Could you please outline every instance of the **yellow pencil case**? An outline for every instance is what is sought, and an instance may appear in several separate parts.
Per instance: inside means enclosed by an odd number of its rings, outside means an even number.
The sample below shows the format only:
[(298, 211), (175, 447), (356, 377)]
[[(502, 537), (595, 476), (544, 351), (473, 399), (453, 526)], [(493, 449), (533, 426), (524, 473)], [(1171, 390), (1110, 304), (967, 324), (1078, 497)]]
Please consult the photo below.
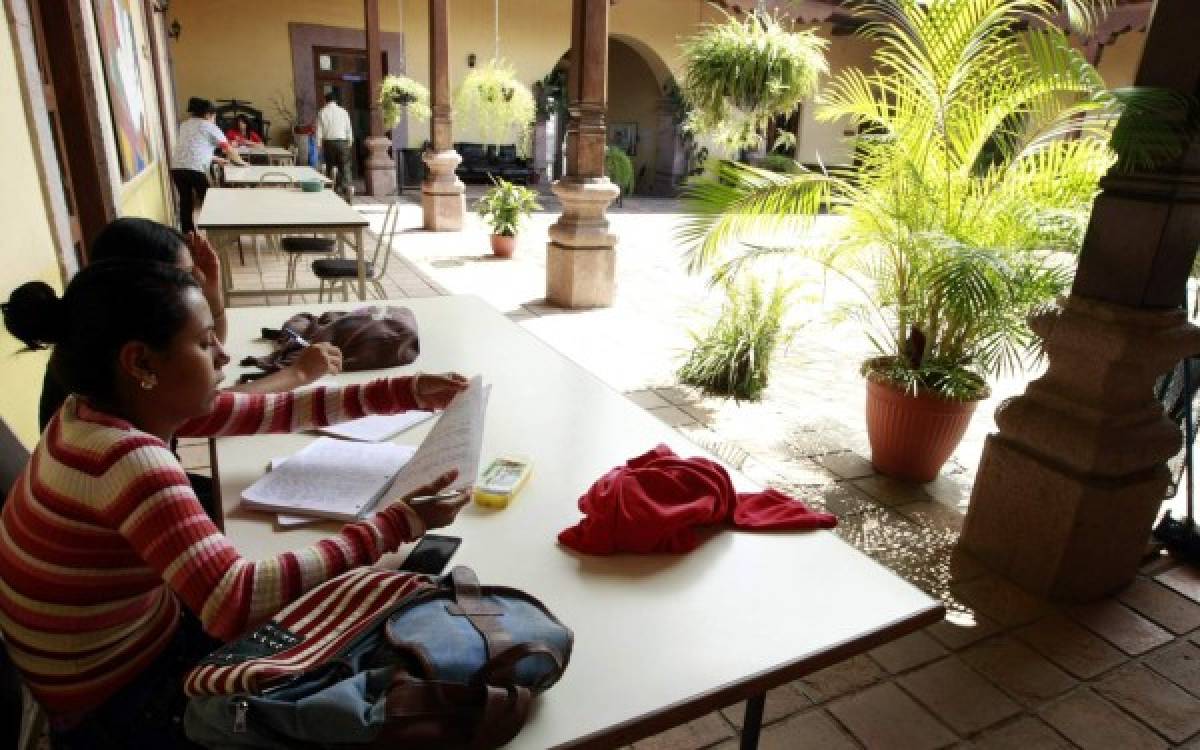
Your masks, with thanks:
[(531, 464), (526, 460), (512, 456), (505, 456), (494, 459), (484, 470), (474, 490), (475, 503), (485, 507), (500, 509), (506, 508), (513, 498), (526, 483), (531, 473)]

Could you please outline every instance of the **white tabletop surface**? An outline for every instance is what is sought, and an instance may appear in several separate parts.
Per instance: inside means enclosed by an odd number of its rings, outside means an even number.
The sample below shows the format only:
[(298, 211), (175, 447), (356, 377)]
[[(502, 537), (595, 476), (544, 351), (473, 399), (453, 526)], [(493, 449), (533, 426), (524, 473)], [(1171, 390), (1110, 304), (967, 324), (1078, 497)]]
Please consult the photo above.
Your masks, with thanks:
[(213, 188), (208, 190), (196, 223), (200, 228), (211, 229), (240, 228), (281, 228), (302, 226), (365, 227), (368, 223), (367, 219), (332, 191), (306, 192), (296, 189), (251, 190), (231, 188)]
[(238, 152), (242, 154), (253, 153), (264, 153), (273, 156), (291, 156), (292, 154), (290, 150), (286, 148), (274, 146), (244, 146), (237, 146)]
[(308, 180), (318, 180), (327, 185), (332, 184), (332, 180), (309, 166), (270, 166), (254, 165), (242, 167), (230, 165), (223, 168), (225, 182), (231, 184), (258, 185), (265, 174), (268, 178), (267, 182), (275, 183), (288, 181), (278, 175), (285, 175), (293, 181), (297, 183)]
[[(557, 533), (578, 521), (577, 498), (606, 470), (663, 442), (685, 457), (705, 452), (475, 297), (441, 297), (391, 302), (412, 308), (418, 321), (422, 354), (415, 364), (392, 373), (453, 371), (482, 375), (492, 385), (482, 461), (509, 452), (532, 460), (532, 479), (506, 510), (494, 512), (470, 504), (446, 533), (464, 538), (451, 563), (472, 566), (483, 583), (515, 586), (536, 595), (575, 632), (574, 655), (562, 681), (537, 701), (533, 716), (510, 747), (613, 746), (694, 718), (940, 619), (941, 605), (826, 531), (753, 533), (721, 530), (688, 555), (582, 557), (556, 544)], [(261, 475), (269, 458), (291, 454), (315, 438), (304, 434), (224, 438), (216, 441), (227, 533), (244, 554), (257, 558), (311, 543), (337, 528), (336, 524), (276, 531), (269, 516), (236, 508), (241, 490)], [(345, 304), (229, 309), (229, 349), (234, 361), (267, 348), (251, 340), (262, 326), (276, 327), (297, 310), (346, 309)], [(416, 444), (429, 423), (397, 437), (397, 442)], [(376, 372), (341, 375), (342, 380), (366, 380), (380, 375)], [(735, 483), (743, 490), (754, 489), (752, 482), (734, 473)]]

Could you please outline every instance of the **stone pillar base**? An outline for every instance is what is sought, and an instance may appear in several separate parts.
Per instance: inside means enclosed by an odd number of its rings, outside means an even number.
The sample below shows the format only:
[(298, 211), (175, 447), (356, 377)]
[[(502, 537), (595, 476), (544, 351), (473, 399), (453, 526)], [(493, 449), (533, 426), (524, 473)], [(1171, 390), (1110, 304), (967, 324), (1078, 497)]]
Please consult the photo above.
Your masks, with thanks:
[(427, 176), (421, 187), (424, 222), (424, 229), (428, 231), (461, 231), (464, 223), (465, 210), (464, 185), (454, 171), (461, 161), (461, 156), (452, 150), (423, 154), (423, 160), (427, 168)]
[(563, 204), (563, 214), (549, 230), (550, 241), (547, 254), (546, 298), (551, 304), (568, 308), (611, 307), (615, 292), (615, 253), (616, 237), (607, 230), (609, 226), (605, 214), (607, 207), (619, 194), (619, 188), (605, 177), (599, 178), (565, 178), (555, 183), (552, 188)]
[(1034, 456), (995, 433), (987, 438), (960, 544), (987, 565), (1029, 591), (1058, 600), (1083, 601), (1104, 597), (1128, 584), (1135, 575), (1170, 478), (1165, 466), (1118, 480), (1082, 476)]
[(968, 551), (1030, 591), (1062, 600), (1082, 601), (1101, 597), (1127, 584), (1134, 577), (1169, 479), (1165, 463), (1180, 447), (1179, 433), (1153, 395), (1154, 380), (1185, 356), (1200, 351), (1200, 329), (1188, 324), (1182, 310), (1137, 310), (1072, 295), (1052, 312), (1033, 317), (1030, 325), (1042, 339), (1048, 362), (1047, 373), (1029, 385), (1022, 395), (1004, 402), (995, 412), (999, 432), (987, 438), (960, 543)]
[(396, 191), (396, 182), (395, 163), (387, 154), (387, 150), (391, 143), (389, 139), (379, 136), (365, 138), (365, 144), (369, 152), (365, 167), (368, 194), (377, 197), (382, 197), (390, 195)]

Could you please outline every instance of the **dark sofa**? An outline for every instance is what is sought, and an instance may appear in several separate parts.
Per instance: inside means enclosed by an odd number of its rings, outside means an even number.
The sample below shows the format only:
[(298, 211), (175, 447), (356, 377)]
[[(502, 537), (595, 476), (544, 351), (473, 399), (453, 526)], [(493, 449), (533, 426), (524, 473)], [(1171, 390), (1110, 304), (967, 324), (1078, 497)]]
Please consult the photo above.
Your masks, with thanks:
[(460, 142), (453, 145), (463, 160), (455, 172), (464, 183), (490, 184), (493, 176), (520, 184), (528, 185), (533, 180), (535, 172), (528, 160), (519, 158), (515, 146), (511, 144), (496, 146), (477, 143)]

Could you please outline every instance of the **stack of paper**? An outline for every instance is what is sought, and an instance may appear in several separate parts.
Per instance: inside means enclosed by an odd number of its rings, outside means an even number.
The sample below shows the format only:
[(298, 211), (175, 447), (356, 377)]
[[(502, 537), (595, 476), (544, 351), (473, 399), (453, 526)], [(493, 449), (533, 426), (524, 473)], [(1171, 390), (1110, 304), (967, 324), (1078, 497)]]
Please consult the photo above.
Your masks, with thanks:
[(458, 477), (450, 488), (466, 488), (474, 485), (479, 469), (486, 405), (490, 387), (483, 386), (481, 376), (474, 376), (467, 387), (443, 412), (415, 453), (396, 476), (392, 493), (394, 497), (401, 497), (423, 487), (452, 469), (458, 471)]
[(241, 498), (247, 507), (292, 515), (355, 520), (374, 507), (389, 487), (399, 471), (414, 454), (413, 448), (389, 443), (363, 443), (342, 441), (324, 437), (316, 440), (245, 489)]
[(350, 440), (369, 442), (378, 442), (387, 440), (399, 433), (425, 421), (434, 415), (429, 411), (414, 410), (392, 415), (372, 415), (320, 428), (318, 432), (335, 437)]

